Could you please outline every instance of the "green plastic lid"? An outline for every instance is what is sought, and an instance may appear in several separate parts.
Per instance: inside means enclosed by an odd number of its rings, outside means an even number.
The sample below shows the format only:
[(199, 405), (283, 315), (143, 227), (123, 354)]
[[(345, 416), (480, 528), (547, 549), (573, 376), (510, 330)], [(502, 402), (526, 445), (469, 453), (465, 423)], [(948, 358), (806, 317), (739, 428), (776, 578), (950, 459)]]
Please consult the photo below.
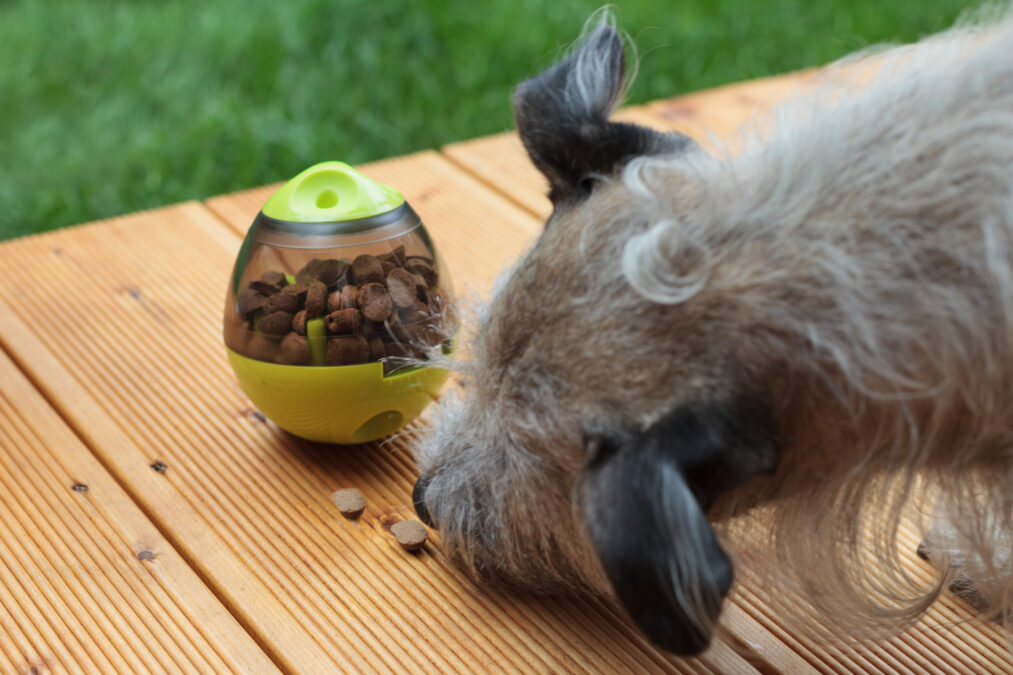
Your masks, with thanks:
[(346, 163), (334, 161), (328, 161), (314, 165), (297, 175), (271, 196), (262, 209), (264, 215), (275, 220), (305, 223), (320, 223), (362, 219), (386, 213), (398, 207), (406, 201), (396, 189), (368, 179)]

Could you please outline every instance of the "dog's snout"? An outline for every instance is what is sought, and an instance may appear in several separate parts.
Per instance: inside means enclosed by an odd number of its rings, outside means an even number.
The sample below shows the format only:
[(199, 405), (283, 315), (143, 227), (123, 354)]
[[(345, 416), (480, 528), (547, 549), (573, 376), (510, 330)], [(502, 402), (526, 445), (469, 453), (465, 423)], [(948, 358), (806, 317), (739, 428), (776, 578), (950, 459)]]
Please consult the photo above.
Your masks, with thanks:
[(431, 516), (425, 504), (425, 491), (429, 481), (426, 476), (420, 476), (413, 487), (412, 498), (413, 506), (420, 521), (428, 527), (435, 529)]

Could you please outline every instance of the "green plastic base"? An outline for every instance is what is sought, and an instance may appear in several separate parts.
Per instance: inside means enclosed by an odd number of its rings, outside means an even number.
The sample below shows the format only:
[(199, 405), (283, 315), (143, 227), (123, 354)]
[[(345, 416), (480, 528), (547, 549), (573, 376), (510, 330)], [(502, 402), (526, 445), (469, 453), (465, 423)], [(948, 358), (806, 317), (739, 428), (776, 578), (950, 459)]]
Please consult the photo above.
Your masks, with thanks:
[(228, 357), (242, 389), (259, 410), (281, 428), (299, 437), (318, 442), (340, 444), (357, 444), (379, 439), (396, 431), (420, 415), (439, 393), (448, 375), (447, 371), (434, 368), (416, 368), (384, 377), (382, 363), (321, 367), (280, 365), (250, 359), (227, 348)]

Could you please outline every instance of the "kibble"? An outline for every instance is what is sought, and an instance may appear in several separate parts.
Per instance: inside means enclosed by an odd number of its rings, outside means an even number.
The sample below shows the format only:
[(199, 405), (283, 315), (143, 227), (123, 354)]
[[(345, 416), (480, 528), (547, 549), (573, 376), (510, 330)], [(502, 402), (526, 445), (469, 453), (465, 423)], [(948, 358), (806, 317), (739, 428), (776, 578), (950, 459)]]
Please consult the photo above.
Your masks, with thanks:
[(260, 281), (273, 285), (279, 289), (284, 286), (289, 285), (285, 274), (279, 271), (272, 271), (270, 270), (261, 275)]
[(264, 316), (260, 321), (258, 325), (258, 330), (263, 333), (269, 335), (282, 336), (291, 331), (293, 319), (293, 314), (285, 311), (275, 311)]
[(285, 312), (293, 315), (299, 308), (299, 298), (294, 294), (281, 292), (268, 297), (263, 305), (263, 309), (266, 314), (271, 314), (275, 312)]
[(353, 260), (351, 270), (353, 283), (360, 286), (367, 283), (382, 283), (385, 276), (383, 271), (382, 264), (375, 256), (364, 254), (357, 257)]
[(307, 294), (305, 304), (305, 309), (307, 318), (314, 318), (324, 314), (327, 306), (328, 288), (322, 281), (314, 280), (307, 286)]
[(359, 518), (365, 510), (366, 502), (364, 495), (358, 489), (352, 488), (346, 488), (335, 491), (332, 495), (332, 500), (342, 515), (349, 519), (353, 520)]
[(353, 284), (349, 284), (344, 286), (341, 292), (342, 308), (357, 308), (357, 303), (358, 287)]
[(348, 365), (367, 362), (369, 355), (369, 346), (365, 338), (361, 336), (348, 336), (328, 339), (326, 358), (328, 365)]
[(307, 338), (299, 335), (294, 332), (286, 336), (281, 342), (281, 353), (279, 357), (279, 362), (290, 365), (309, 365), (311, 358), (311, 354)]
[(423, 547), (428, 537), (428, 531), (421, 522), (413, 520), (402, 520), (392, 525), (390, 530), (400, 545), (407, 551), (417, 551)]
[(398, 307), (408, 307), (413, 305), (417, 299), (416, 282), (412, 274), (401, 268), (395, 268), (388, 273), (387, 278), (387, 286), (389, 294), (393, 304)]
[(305, 336), (307, 332), (306, 330), (307, 314), (306, 310), (301, 310), (293, 316), (292, 325), (292, 330), (297, 334)]
[(365, 317), (373, 321), (382, 321), (391, 313), (392, 307), (391, 298), (385, 286), (380, 283), (368, 283), (361, 287), (357, 295), (357, 303)]
[[(405, 365), (404, 358), (394, 365), (390, 358), (406, 357), (410, 360), (425, 359), (430, 348), (445, 342), (453, 327), (446, 301), (441, 297), (435, 263), (426, 256), (408, 256), (403, 245), (380, 255), (363, 254), (351, 261), (336, 259), (312, 259), (292, 277), (279, 270), (264, 271), (257, 280), (249, 281), (236, 295), (236, 314), (226, 318), (224, 335), (227, 345), (237, 352), (257, 360), (294, 365), (346, 365), (380, 361), (386, 369)], [(316, 339), (326, 340), (326, 348), (317, 349)]]
[(334, 335), (347, 335), (352, 334), (358, 331), (362, 324), (362, 319), (361, 314), (358, 309), (350, 308), (333, 312), (326, 317), (326, 323), (328, 331)]

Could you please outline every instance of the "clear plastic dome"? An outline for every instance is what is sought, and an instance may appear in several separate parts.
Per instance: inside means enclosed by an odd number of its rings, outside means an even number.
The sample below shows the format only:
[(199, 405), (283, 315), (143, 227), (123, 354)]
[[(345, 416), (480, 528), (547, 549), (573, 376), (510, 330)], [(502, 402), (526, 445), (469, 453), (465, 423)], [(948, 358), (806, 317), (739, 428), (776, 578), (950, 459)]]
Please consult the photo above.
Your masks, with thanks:
[(385, 373), (430, 360), (436, 353), (450, 349), (450, 339), (456, 330), (450, 278), (422, 222), (406, 202), (384, 214), (351, 220), (307, 223), (277, 220), (261, 213), (249, 231), (237, 259), (229, 285), (224, 315), (224, 343), (234, 352), (254, 360), (292, 366), (321, 367), (383, 362)]

